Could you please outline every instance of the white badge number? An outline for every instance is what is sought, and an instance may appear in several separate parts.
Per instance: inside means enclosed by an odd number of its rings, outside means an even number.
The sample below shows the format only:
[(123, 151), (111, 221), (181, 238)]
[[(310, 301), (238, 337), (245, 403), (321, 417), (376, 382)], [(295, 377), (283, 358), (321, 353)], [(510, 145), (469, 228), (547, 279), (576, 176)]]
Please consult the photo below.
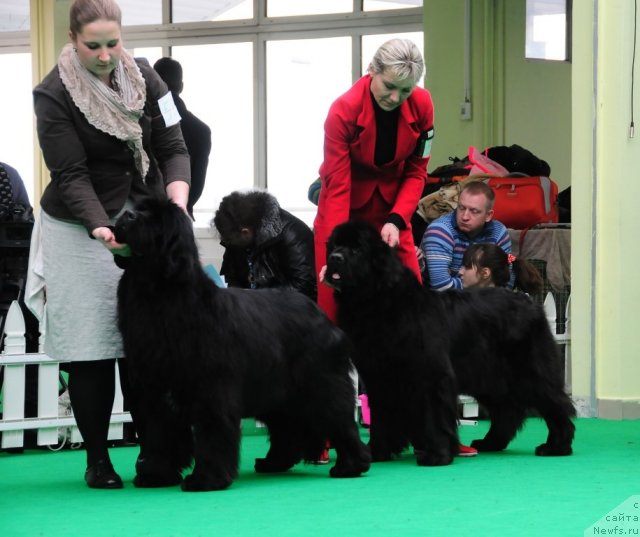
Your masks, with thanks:
[(171, 92), (169, 92), (158, 101), (159, 108), (165, 122), (166, 127), (172, 126), (180, 122), (181, 118), (173, 100)]

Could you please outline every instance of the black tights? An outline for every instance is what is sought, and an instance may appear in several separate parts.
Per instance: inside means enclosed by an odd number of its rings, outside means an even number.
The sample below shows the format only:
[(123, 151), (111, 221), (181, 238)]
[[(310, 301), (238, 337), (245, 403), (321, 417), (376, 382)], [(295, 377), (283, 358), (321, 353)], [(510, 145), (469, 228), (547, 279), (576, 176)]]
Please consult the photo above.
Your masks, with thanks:
[[(109, 459), (107, 438), (110, 419), (115, 393), (115, 359), (110, 360), (84, 361), (67, 363), (68, 379), (68, 386), (71, 406), (87, 452), (87, 465), (91, 465), (102, 459)], [(125, 360), (117, 360), (118, 364), (123, 394), (127, 394)]]

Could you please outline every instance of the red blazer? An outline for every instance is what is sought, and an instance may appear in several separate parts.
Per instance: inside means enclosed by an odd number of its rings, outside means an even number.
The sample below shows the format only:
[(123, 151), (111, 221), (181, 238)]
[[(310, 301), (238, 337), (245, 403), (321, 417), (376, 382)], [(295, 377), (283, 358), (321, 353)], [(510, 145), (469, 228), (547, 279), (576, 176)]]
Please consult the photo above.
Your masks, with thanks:
[[(367, 211), (371, 223), (381, 228), (390, 213), (397, 213), (404, 221), (406, 229), (401, 231), (401, 246), (399, 253), (404, 262), (419, 275), (411, 233), (410, 222), (424, 188), (429, 157), (416, 154), (419, 137), (433, 129), (433, 104), (429, 91), (417, 86), (409, 97), (399, 108), (396, 154), (392, 161), (381, 166), (376, 166), (374, 160), (376, 133), (375, 111), (370, 92), (371, 76), (365, 75), (332, 104), (325, 122), (324, 161), (319, 169), (322, 185), (314, 227), (316, 246), (316, 264), (319, 269), (326, 264), (326, 241), (335, 226), (349, 220), (355, 211), (366, 206), (378, 192), (384, 203), (376, 203), (375, 214)], [(319, 295), (319, 304), (332, 316), (332, 312), (326, 309)]]

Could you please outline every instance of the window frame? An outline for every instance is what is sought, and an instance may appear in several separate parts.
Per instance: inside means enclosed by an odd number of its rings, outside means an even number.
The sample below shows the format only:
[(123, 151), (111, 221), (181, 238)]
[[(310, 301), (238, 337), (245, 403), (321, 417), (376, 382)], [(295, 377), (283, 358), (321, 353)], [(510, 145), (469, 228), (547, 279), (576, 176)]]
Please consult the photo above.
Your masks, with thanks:
[[(162, 47), (164, 56), (171, 55), (171, 46), (202, 44), (215, 44), (251, 41), (254, 46), (253, 69), (254, 114), (253, 123), (254, 149), (254, 187), (266, 189), (269, 185), (267, 173), (267, 149), (266, 42), (273, 40), (308, 39), (323, 37), (346, 36), (352, 38), (352, 83), (361, 76), (361, 35), (386, 33), (423, 32), (423, 7), (383, 11), (363, 12), (361, 0), (354, 0), (354, 11), (350, 13), (279, 17), (266, 17), (266, 0), (254, 0), (254, 17), (250, 19), (227, 21), (185, 23), (175, 24), (168, 22), (160, 25), (140, 26), (124, 26), (123, 37), (128, 48), (156, 46)], [(164, 5), (163, 20), (169, 21), (170, 11)], [(207, 212), (216, 207), (206, 207)], [(170, 0), (162, 0), (165, 5)]]
[[(253, 48), (253, 91), (254, 107), (253, 130), (255, 155), (253, 185), (258, 188), (268, 188), (267, 166), (266, 67), (266, 43), (271, 40), (308, 39), (327, 37), (348, 36), (352, 41), (352, 83), (361, 76), (361, 35), (389, 33), (424, 32), (423, 7), (364, 12), (362, 8), (362, 0), (353, 0), (353, 12), (303, 16), (267, 17), (267, 0), (253, 0), (253, 18), (228, 21), (181, 23), (170, 23), (171, 0), (162, 0), (162, 24), (123, 26), (123, 39), (128, 49), (143, 47), (161, 47), (163, 56), (170, 56), (172, 46), (200, 44), (217, 44), (251, 41)], [(29, 32), (0, 32), (0, 52), (31, 51)], [(38, 14), (31, 13), (32, 20)]]

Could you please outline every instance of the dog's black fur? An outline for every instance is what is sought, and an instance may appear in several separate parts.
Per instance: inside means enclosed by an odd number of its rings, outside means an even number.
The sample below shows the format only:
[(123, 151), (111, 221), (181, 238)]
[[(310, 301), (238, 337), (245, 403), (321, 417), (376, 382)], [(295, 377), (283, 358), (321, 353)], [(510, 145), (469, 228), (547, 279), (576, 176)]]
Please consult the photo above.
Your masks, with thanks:
[[(574, 406), (564, 390), (561, 358), (543, 310), (525, 295), (504, 289), (483, 289), (437, 293), (422, 287), (412, 273), (402, 265), (395, 252), (382, 241), (378, 232), (366, 223), (350, 222), (336, 227), (329, 241), (326, 282), (333, 286), (338, 309), (338, 323), (352, 339), (356, 349), (352, 357), (367, 389), (371, 410), (371, 448), (374, 461), (387, 459), (411, 441), (418, 454), (418, 464), (433, 463), (429, 458), (421, 459), (424, 450), (435, 450), (435, 461), (448, 462), (442, 453), (452, 453), (455, 440), (454, 390), (474, 397), (489, 413), (491, 425), (486, 437), (471, 444), (480, 451), (499, 451), (505, 449), (521, 427), (529, 411), (536, 410), (545, 421), (549, 430), (547, 441), (536, 448), (536, 455), (570, 455), (572, 451)], [(452, 364), (457, 387), (449, 375), (448, 364)]]
[[(253, 416), (266, 424), (270, 437), (270, 448), (265, 458), (255, 460), (256, 472), (284, 472), (301, 460), (317, 460), (328, 438), (337, 452), (337, 462), (330, 472), (331, 477), (355, 477), (368, 470), (371, 456), (360, 438), (354, 418), (355, 391), (349, 376), (348, 340), (343, 333), (329, 321), (312, 300), (295, 291), (219, 289), (201, 267), (191, 221), (178, 206), (167, 200), (149, 199), (119, 218), (114, 229), (117, 241), (129, 245), (131, 257), (116, 257), (124, 270), (118, 289), (119, 320), (132, 386), (132, 411), (141, 441), (141, 451), (136, 466), (135, 486), (144, 487), (169, 486), (182, 482), (182, 489), (192, 491), (226, 489), (237, 476), (241, 418)], [(194, 471), (182, 481), (181, 473), (194, 458)]]

